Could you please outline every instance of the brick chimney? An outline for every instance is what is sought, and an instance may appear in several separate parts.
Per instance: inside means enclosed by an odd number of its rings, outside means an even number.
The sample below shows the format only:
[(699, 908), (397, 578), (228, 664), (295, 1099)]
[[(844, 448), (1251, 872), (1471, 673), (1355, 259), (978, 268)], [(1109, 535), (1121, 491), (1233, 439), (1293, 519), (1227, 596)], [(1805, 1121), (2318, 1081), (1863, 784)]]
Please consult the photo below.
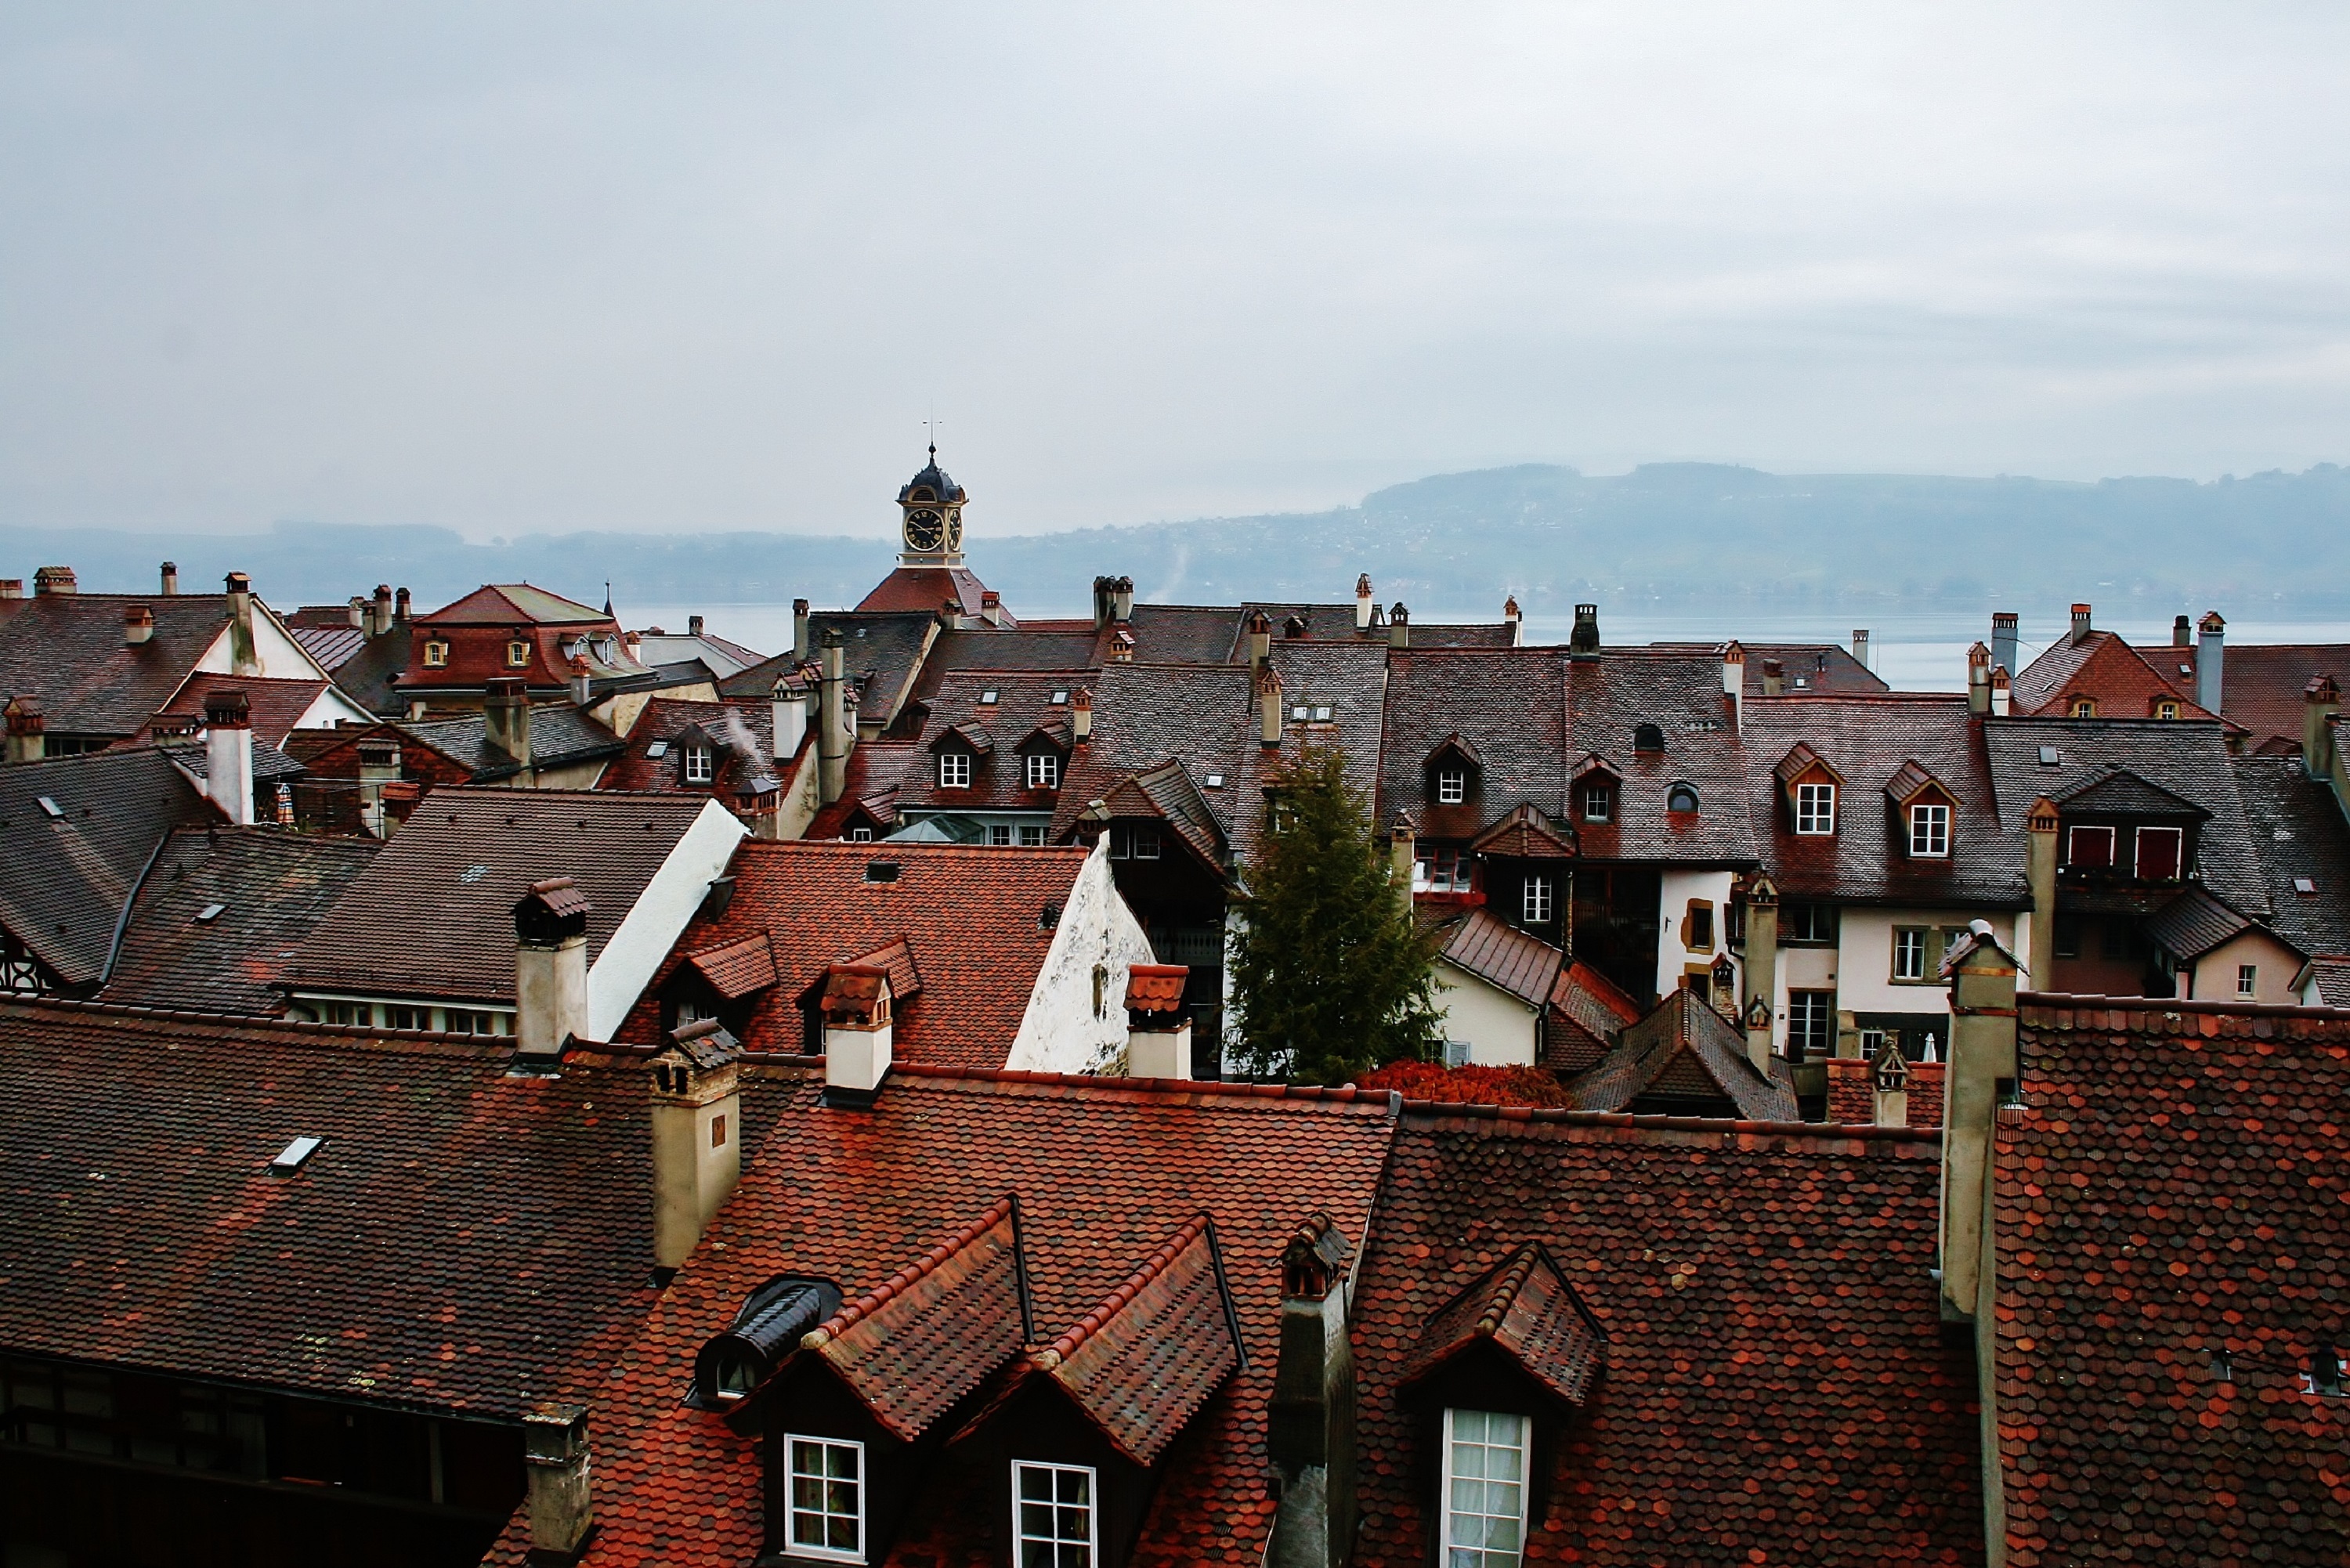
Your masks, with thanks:
[(807, 734), (807, 690), (793, 673), (780, 675), (771, 686), (771, 726), (774, 760), (779, 771), (796, 755)]
[(516, 1061), (550, 1064), (558, 1060), (567, 1041), (586, 1034), (588, 1027), (588, 971), (585, 935), (591, 906), (569, 877), (558, 877), (534, 883), (513, 909), (516, 935), (516, 1009), (515, 1032)]
[(1724, 646), (1721, 656), (1721, 686), (1733, 732), (1742, 732), (1742, 706), (1745, 684), (1746, 654), (1741, 644), (1733, 639)]
[(715, 1019), (706, 1019), (680, 1027), (650, 1061), (650, 1145), (653, 1183), (655, 1268), (673, 1271), (686, 1262), (708, 1222), (738, 1182), (741, 1167), (742, 1117), (738, 1079), (741, 1048)]
[(1135, 964), (1129, 967), (1126, 1002), (1128, 1030), (1128, 1075), (1139, 1078), (1190, 1079), (1192, 1024), (1183, 1000), (1189, 971), (1185, 965)]
[(1356, 1376), (1347, 1322), (1348, 1281), (1342, 1269), (1348, 1247), (1327, 1215), (1316, 1212), (1293, 1233), (1282, 1253), (1283, 1298), (1275, 1384), (1269, 1413), (1268, 1450), (1280, 1490), (1266, 1561), (1278, 1568), (1336, 1568), (1347, 1560), (1355, 1531)]
[(1250, 612), (1244, 620), (1245, 641), (1249, 664), (1253, 670), (1263, 667), (1269, 659), (1272, 629), (1269, 617), (1261, 608)]
[(2181, 613), (2175, 617), (2172, 633), (2172, 646), (2182, 649), (2189, 646), (2192, 640), (2191, 621), (2188, 615)]
[(128, 647), (138, 647), (151, 641), (154, 630), (154, 618), (151, 607), (143, 604), (126, 606), (122, 614), (124, 643)]
[(1390, 879), (1401, 906), (1408, 912), (1412, 899), (1416, 870), (1416, 831), (1409, 816), (1399, 812), (1390, 831)]
[(1597, 653), (1601, 645), (1596, 604), (1577, 604), (1575, 607), (1575, 619), (1570, 639), (1570, 651), (1574, 653)]
[(1987, 645), (1978, 640), (1968, 649), (1967, 685), (1970, 711), (1973, 714), (1988, 714), (1991, 705), (1991, 654)]
[(526, 775), (532, 768), (531, 714), (525, 682), (519, 677), (499, 677), (488, 680), (484, 703), (484, 761), (491, 768), (513, 767)]
[(215, 689), (205, 701), (206, 750), (206, 793), (232, 824), (249, 825), (255, 821), (253, 745), (247, 694), (240, 689)]
[(2303, 760), (2306, 776), (2323, 781), (2331, 779), (2337, 768), (2332, 722), (2340, 711), (2339, 688), (2332, 675), (2320, 674), (2313, 677), (2304, 688), (2304, 721), (2303, 742)]
[(10, 764), (36, 762), (44, 759), (46, 719), (38, 700), (30, 694), (23, 694), (10, 701), (2, 711), (5, 716), (5, 761)]
[(1777, 697), (1784, 694), (1784, 672), (1783, 661), (1777, 659), (1764, 659), (1761, 665), (1762, 694), (1767, 697)]
[(2056, 911), (2057, 861), (2060, 815), (2054, 802), (2043, 796), (2037, 798), (2027, 811), (2027, 885), (2033, 902), (2028, 946), (2028, 970), (2033, 988), (2044, 991), (2054, 990), (2054, 960)]
[(75, 570), (71, 566), (57, 566), (38, 567), (35, 576), (35, 592), (36, 597), (53, 597), (75, 595), (78, 591)]
[(892, 994), (888, 971), (876, 966), (838, 964), (831, 965), (820, 1002), (826, 1064), (825, 1104), (859, 1107), (870, 1106), (892, 1064)]
[(1391, 649), (1402, 649), (1409, 648), (1409, 613), (1407, 606), (1401, 601), (1397, 601), (1388, 610), (1388, 644)]
[(1279, 747), (1283, 734), (1283, 683), (1279, 673), (1268, 663), (1258, 670), (1254, 683), (1257, 694), (1260, 722), (1260, 743), (1266, 747)]
[(1510, 647), (1523, 646), (1523, 616), (1518, 602), (1513, 594), (1504, 599), (1503, 620), (1510, 632)]
[(844, 640), (837, 627), (827, 627), (821, 638), (818, 719), (819, 803), (827, 805), (839, 800), (845, 789), (846, 773), (853, 735), (847, 724), (844, 667)]
[(1852, 634), (1851, 649), (1853, 658), (1865, 669), (1870, 666), (1870, 631), (1866, 628), (1855, 628)]
[(1358, 633), (1368, 631), (1372, 626), (1376, 604), (1371, 580), (1367, 573), (1359, 575), (1356, 587), (1355, 625)]
[(1758, 872), (1746, 891), (1745, 941), (1743, 977), (1745, 993), (1742, 1013), (1749, 1058), (1767, 1077), (1775, 1037), (1774, 1021), (1779, 919), (1779, 895), (1768, 875)]
[(530, 1541), (528, 1558), (534, 1568), (546, 1568), (576, 1561), (593, 1527), (586, 1406), (568, 1403), (543, 1403), (524, 1414), (526, 1488), (525, 1505)]
[(2223, 673), (2225, 621), (2215, 609), (2206, 613), (2198, 623), (2198, 647), (2195, 666), (2197, 704), (2214, 715), (2221, 714), (2224, 692)]
[(2004, 718), (2010, 716), (2012, 711), (2012, 680), (2008, 669), (2003, 665), (1994, 664), (1988, 680), (1989, 711), (1991, 715)]
[(373, 592), (367, 631), (371, 638), (391, 628), (393, 613), (393, 592), (388, 585), (379, 584)]
[(2019, 669), (2018, 659), (2020, 620), (2017, 612), (1993, 612), (1991, 645), (1993, 667), (2006, 669), (2012, 674)]
[(2086, 603), (2075, 603), (2071, 607), (2069, 638), (2070, 646), (2079, 646), (2092, 632), (2092, 606)]
[(241, 677), (257, 677), (262, 673), (255, 639), (252, 594), (249, 576), (242, 572), (231, 572), (224, 577), (224, 587), (230, 616), (229, 630), (233, 674)]
[(1093, 695), (1089, 689), (1080, 687), (1072, 691), (1070, 697), (1070, 728), (1073, 740), (1081, 743), (1089, 741), (1093, 720)]
[(1945, 1083), (1940, 1291), (1948, 1310), (1975, 1319), (1991, 1294), (1981, 1263), (1987, 1252), (1992, 1138), (1998, 1105), (2012, 1092), (2017, 1075), (2017, 961), (1994, 939), (1988, 922), (1978, 919), (1944, 959), (1940, 971), (1951, 985), (1951, 1043)]

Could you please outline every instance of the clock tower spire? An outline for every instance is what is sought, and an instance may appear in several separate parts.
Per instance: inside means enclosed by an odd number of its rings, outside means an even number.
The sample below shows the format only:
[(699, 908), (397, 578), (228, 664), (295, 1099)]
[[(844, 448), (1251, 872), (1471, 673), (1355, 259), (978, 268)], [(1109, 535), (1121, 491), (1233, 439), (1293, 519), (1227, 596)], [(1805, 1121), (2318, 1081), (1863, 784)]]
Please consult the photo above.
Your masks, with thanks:
[(901, 566), (921, 567), (958, 567), (963, 563), (962, 511), (967, 493), (938, 466), (935, 442), (930, 445), (928, 464), (901, 489), (897, 501), (901, 510)]

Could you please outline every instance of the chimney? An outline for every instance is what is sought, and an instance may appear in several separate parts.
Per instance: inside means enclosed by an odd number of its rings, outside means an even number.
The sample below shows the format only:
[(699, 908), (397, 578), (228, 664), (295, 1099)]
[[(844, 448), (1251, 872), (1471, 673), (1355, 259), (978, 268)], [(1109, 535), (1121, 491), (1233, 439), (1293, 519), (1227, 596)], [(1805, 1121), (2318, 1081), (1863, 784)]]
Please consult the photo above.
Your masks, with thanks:
[(1994, 664), (1988, 679), (1989, 711), (1991, 715), (2004, 718), (2010, 716), (2012, 711), (2012, 680), (2006, 666)]
[(807, 691), (792, 675), (779, 676), (771, 688), (771, 718), (773, 757), (779, 770), (797, 754), (807, 732)]
[(1869, 666), (1870, 644), (1870, 634), (1867, 628), (1856, 628), (1853, 631), (1851, 645), (1853, 658), (1865, 669)]
[(1130, 576), (1121, 576), (1115, 580), (1113, 611), (1115, 620), (1124, 622), (1131, 619), (1134, 596), (1134, 583)]
[(1192, 1022), (1183, 1001), (1189, 969), (1182, 965), (1136, 964), (1129, 967), (1126, 1003), (1128, 1027), (1128, 1075), (1139, 1078), (1190, 1079)]
[(567, 685), (571, 699), (576, 705), (584, 709), (589, 706), (593, 699), (593, 672), (584, 654), (575, 653), (568, 659)]
[(2313, 677), (2304, 688), (2304, 722), (2303, 749), (2303, 771), (2311, 779), (2329, 781), (2335, 770), (2333, 722), (2340, 709), (2338, 685), (2331, 675), (2320, 674)]
[(515, 1054), (518, 1062), (552, 1064), (558, 1061), (567, 1041), (588, 1034), (589, 1023), (585, 934), (591, 906), (569, 877), (558, 877), (534, 883), (513, 910), (517, 940), (516, 976)]
[(1121, 624), (1112, 634), (1110, 641), (1110, 656), (1113, 662), (1131, 663), (1136, 650), (1136, 639), (1131, 629)]
[(393, 613), (393, 592), (388, 585), (380, 584), (374, 588), (368, 632), (370, 637), (380, 635), (391, 628)]
[(1766, 875), (1758, 873), (1747, 891), (1743, 974), (1745, 993), (1743, 1015), (1748, 1054), (1757, 1070), (1768, 1075), (1775, 1039), (1776, 973), (1779, 900), (1775, 886)]
[(2012, 675), (2018, 669), (2019, 617), (2016, 612), (1993, 612), (1991, 643), (1992, 661), (1995, 668), (2004, 668)]
[(1765, 659), (1762, 663), (1762, 694), (1767, 697), (1777, 697), (1783, 695), (1784, 691), (1784, 672), (1783, 661), (1776, 659)]
[(1986, 1231), (1991, 1220), (1989, 1200), (1994, 1122), (2000, 1103), (2012, 1094), (2017, 1075), (2017, 961), (1997, 942), (1987, 921), (1978, 919), (1943, 961), (1940, 971), (1951, 982), (1951, 1039), (1945, 1081), (1940, 1284), (1946, 1309), (1976, 1321), (1991, 1293), (1981, 1266), (1988, 1251)]
[(688, 619), (689, 636), (699, 639), (704, 635), (705, 618), (699, 614), (690, 614)]
[(810, 604), (806, 598), (794, 598), (792, 605), (793, 621), (793, 656), (795, 661), (804, 662), (811, 656), (810, 639)]
[(1347, 1244), (1326, 1214), (1315, 1213), (1292, 1234), (1282, 1254), (1284, 1282), (1275, 1384), (1269, 1413), (1268, 1454), (1276, 1472), (1279, 1494), (1266, 1561), (1277, 1568), (1334, 1568), (1347, 1561), (1355, 1531), (1356, 1379), (1347, 1320), (1348, 1282), (1340, 1268)]
[(1742, 704), (1744, 692), (1746, 655), (1742, 646), (1734, 639), (1725, 645), (1721, 657), (1721, 687), (1730, 713), (1733, 733), (1742, 732)]
[(1390, 607), (1388, 613), (1388, 644), (1390, 649), (1405, 649), (1409, 648), (1409, 613), (1404, 602), (1399, 601)]
[(166, 560), (161, 564), (160, 576), (160, 592), (162, 597), (175, 597), (179, 594), (178, 569), (175, 562)]
[(255, 821), (252, 738), (247, 694), (239, 689), (215, 689), (205, 701), (205, 722), (207, 733), (206, 793), (232, 824), (249, 825)]
[(1113, 615), (1116, 578), (1106, 576), (1097, 576), (1093, 580), (1094, 622), (1097, 629), (1106, 628), (1116, 618)]
[(42, 761), (45, 754), (46, 719), (36, 697), (26, 693), (11, 700), (1, 711), (5, 714), (5, 762), (11, 764)]
[(363, 636), (372, 634), (369, 608), (370, 601), (363, 596), (352, 596), (348, 602), (348, 622), (351, 628), (362, 630)]
[(1523, 646), (1523, 616), (1517, 600), (1513, 594), (1504, 599), (1503, 620), (1509, 630), (1509, 646), (1515, 647)]
[(651, 1060), (650, 1130), (653, 1183), (655, 1268), (674, 1271), (687, 1261), (712, 1217), (733, 1189), (740, 1175), (742, 1119), (738, 1078), (741, 1047), (715, 1019), (706, 1019), (680, 1027)]
[(531, 715), (525, 682), (519, 677), (496, 677), (488, 680), (484, 703), (484, 761), (490, 770), (511, 767), (525, 774), (532, 769)]
[(256, 648), (253, 612), (253, 600), (249, 577), (242, 572), (232, 572), (225, 576), (224, 587), (231, 619), (230, 627), (232, 673), (240, 677), (258, 677), (262, 672)]
[(1367, 573), (1359, 575), (1356, 587), (1356, 603), (1355, 624), (1358, 633), (1370, 630), (1376, 607), (1371, 581)]
[(1279, 747), (1283, 733), (1283, 683), (1277, 671), (1268, 664), (1259, 670), (1255, 680), (1260, 718), (1260, 743), (1266, 747)]
[(1601, 646), (1596, 604), (1577, 604), (1575, 607), (1575, 619), (1570, 639), (1570, 651), (1574, 653), (1597, 653)]
[(2071, 607), (2069, 639), (2070, 645), (2078, 646), (2086, 639), (2092, 630), (2092, 607), (2085, 603), (2075, 603)]
[(870, 1106), (892, 1064), (892, 992), (887, 970), (874, 966), (837, 963), (830, 967), (820, 1003), (826, 1065), (825, 1104), (862, 1108)]
[(395, 591), (394, 620), (396, 624), (403, 624), (410, 620), (411, 614), (411, 595), (409, 587), (401, 587)]
[(2182, 649), (2191, 646), (2192, 637), (2190, 618), (2182, 612), (2175, 617), (2172, 633), (2172, 646)]
[(1073, 740), (1078, 742), (1089, 741), (1093, 717), (1093, 695), (1088, 689), (1080, 687), (1071, 691), (1070, 698), (1070, 727)]
[(2224, 620), (2216, 610), (2208, 612), (2198, 622), (2199, 638), (2196, 662), (2196, 702), (2212, 715), (2221, 714), (2223, 699)]
[(1872, 1092), (1872, 1123), (1878, 1127), (1908, 1126), (1908, 1087), (1909, 1066), (1902, 1053), (1898, 1035), (1887, 1035), (1870, 1068)]
[(1409, 816), (1399, 812), (1390, 832), (1390, 885), (1397, 894), (1399, 902), (1408, 914), (1412, 900), (1416, 874), (1416, 831)]
[(843, 639), (837, 627), (827, 627), (821, 639), (818, 721), (819, 792), (822, 804), (828, 805), (839, 799), (844, 792), (849, 744), (846, 716)]
[(19, 578), (0, 578), (0, 600), (21, 600), (24, 597), (24, 580)]
[(1003, 618), (1000, 592), (985, 588), (982, 593), (981, 619), (992, 627), (1001, 627)]
[(154, 618), (150, 607), (142, 604), (127, 606), (122, 614), (124, 641), (126, 646), (134, 647), (143, 645), (151, 640), (154, 629)]
[(36, 597), (70, 596), (78, 592), (76, 575), (72, 566), (44, 566), (37, 569), (35, 577), (35, 592)]
[(530, 1534), (529, 1561), (535, 1565), (571, 1563), (584, 1545), (593, 1525), (586, 1406), (567, 1403), (544, 1403), (525, 1413), (525, 1503)]
[(1970, 714), (1988, 714), (1991, 705), (1991, 652), (1987, 645), (1980, 640), (1971, 645), (1968, 652), (1967, 689)]
[(1263, 667), (1269, 658), (1271, 637), (1271, 624), (1269, 617), (1261, 609), (1250, 611), (1244, 622), (1246, 646), (1249, 664), (1253, 670)]
[(2055, 803), (2043, 796), (2037, 798), (2027, 811), (2027, 886), (2033, 903), (2030, 918), (2028, 970), (2034, 988), (2044, 991), (2054, 990), (2054, 961), (2056, 911), (2057, 859), (2060, 816)]

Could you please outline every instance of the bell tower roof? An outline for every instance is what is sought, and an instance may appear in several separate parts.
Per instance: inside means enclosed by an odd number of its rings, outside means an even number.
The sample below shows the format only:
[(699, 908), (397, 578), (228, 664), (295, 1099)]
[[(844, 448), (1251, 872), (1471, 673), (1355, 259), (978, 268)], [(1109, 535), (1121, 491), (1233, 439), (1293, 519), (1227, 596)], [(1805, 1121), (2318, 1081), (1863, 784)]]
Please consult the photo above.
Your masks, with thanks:
[(901, 506), (927, 502), (941, 504), (959, 504), (966, 500), (965, 493), (936, 462), (936, 448), (934, 443), (929, 447), (929, 462), (900, 491), (898, 501)]

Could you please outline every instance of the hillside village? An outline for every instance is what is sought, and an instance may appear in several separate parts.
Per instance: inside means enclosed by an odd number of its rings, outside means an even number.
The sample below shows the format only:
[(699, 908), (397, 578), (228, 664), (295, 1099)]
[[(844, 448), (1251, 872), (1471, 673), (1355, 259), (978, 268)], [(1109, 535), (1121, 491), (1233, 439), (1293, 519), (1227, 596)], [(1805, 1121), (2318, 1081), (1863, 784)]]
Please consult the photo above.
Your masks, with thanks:
[[(1993, 615), (1956, 694), (1893, 691), (1852, 644), (1610, 643), (1598, 603), (1546, 646), (1504, 595), (1489, 621), (1432, 623), (1358, 576), (1321, 602), (1157, 605), (1105, 560), (1085, 618), (1025, 619), (982, 578), (986, 554), (936, 452), (896, 493), (903, 548), (853, 609), (795, 608), (792, 647), (764, 651), (506, 583), (429, 608), (388, 584), (329, 606), (272, 607), (265, 576), (99, 595), (58, 564), (0, 585), (0, 1160), (13, 1216), (0, 1262), (0, 1532), (9, 1568), (235, 1563), (1265, 1564), (2338, 1563), (2350, 1553), (2350, 1181), (2340, 1157), (2350, 1105), (2350, 645), (2234, 645), (2216, 611), (2133, 645), (2084, 605), (2029, 663), (2016, 615)], [(1230, 965), (1293, 766), (1334, 750), (1434, 964), (1440, 1031), (1419, 1071), (1315, 1085), (1246, 1070)]]

